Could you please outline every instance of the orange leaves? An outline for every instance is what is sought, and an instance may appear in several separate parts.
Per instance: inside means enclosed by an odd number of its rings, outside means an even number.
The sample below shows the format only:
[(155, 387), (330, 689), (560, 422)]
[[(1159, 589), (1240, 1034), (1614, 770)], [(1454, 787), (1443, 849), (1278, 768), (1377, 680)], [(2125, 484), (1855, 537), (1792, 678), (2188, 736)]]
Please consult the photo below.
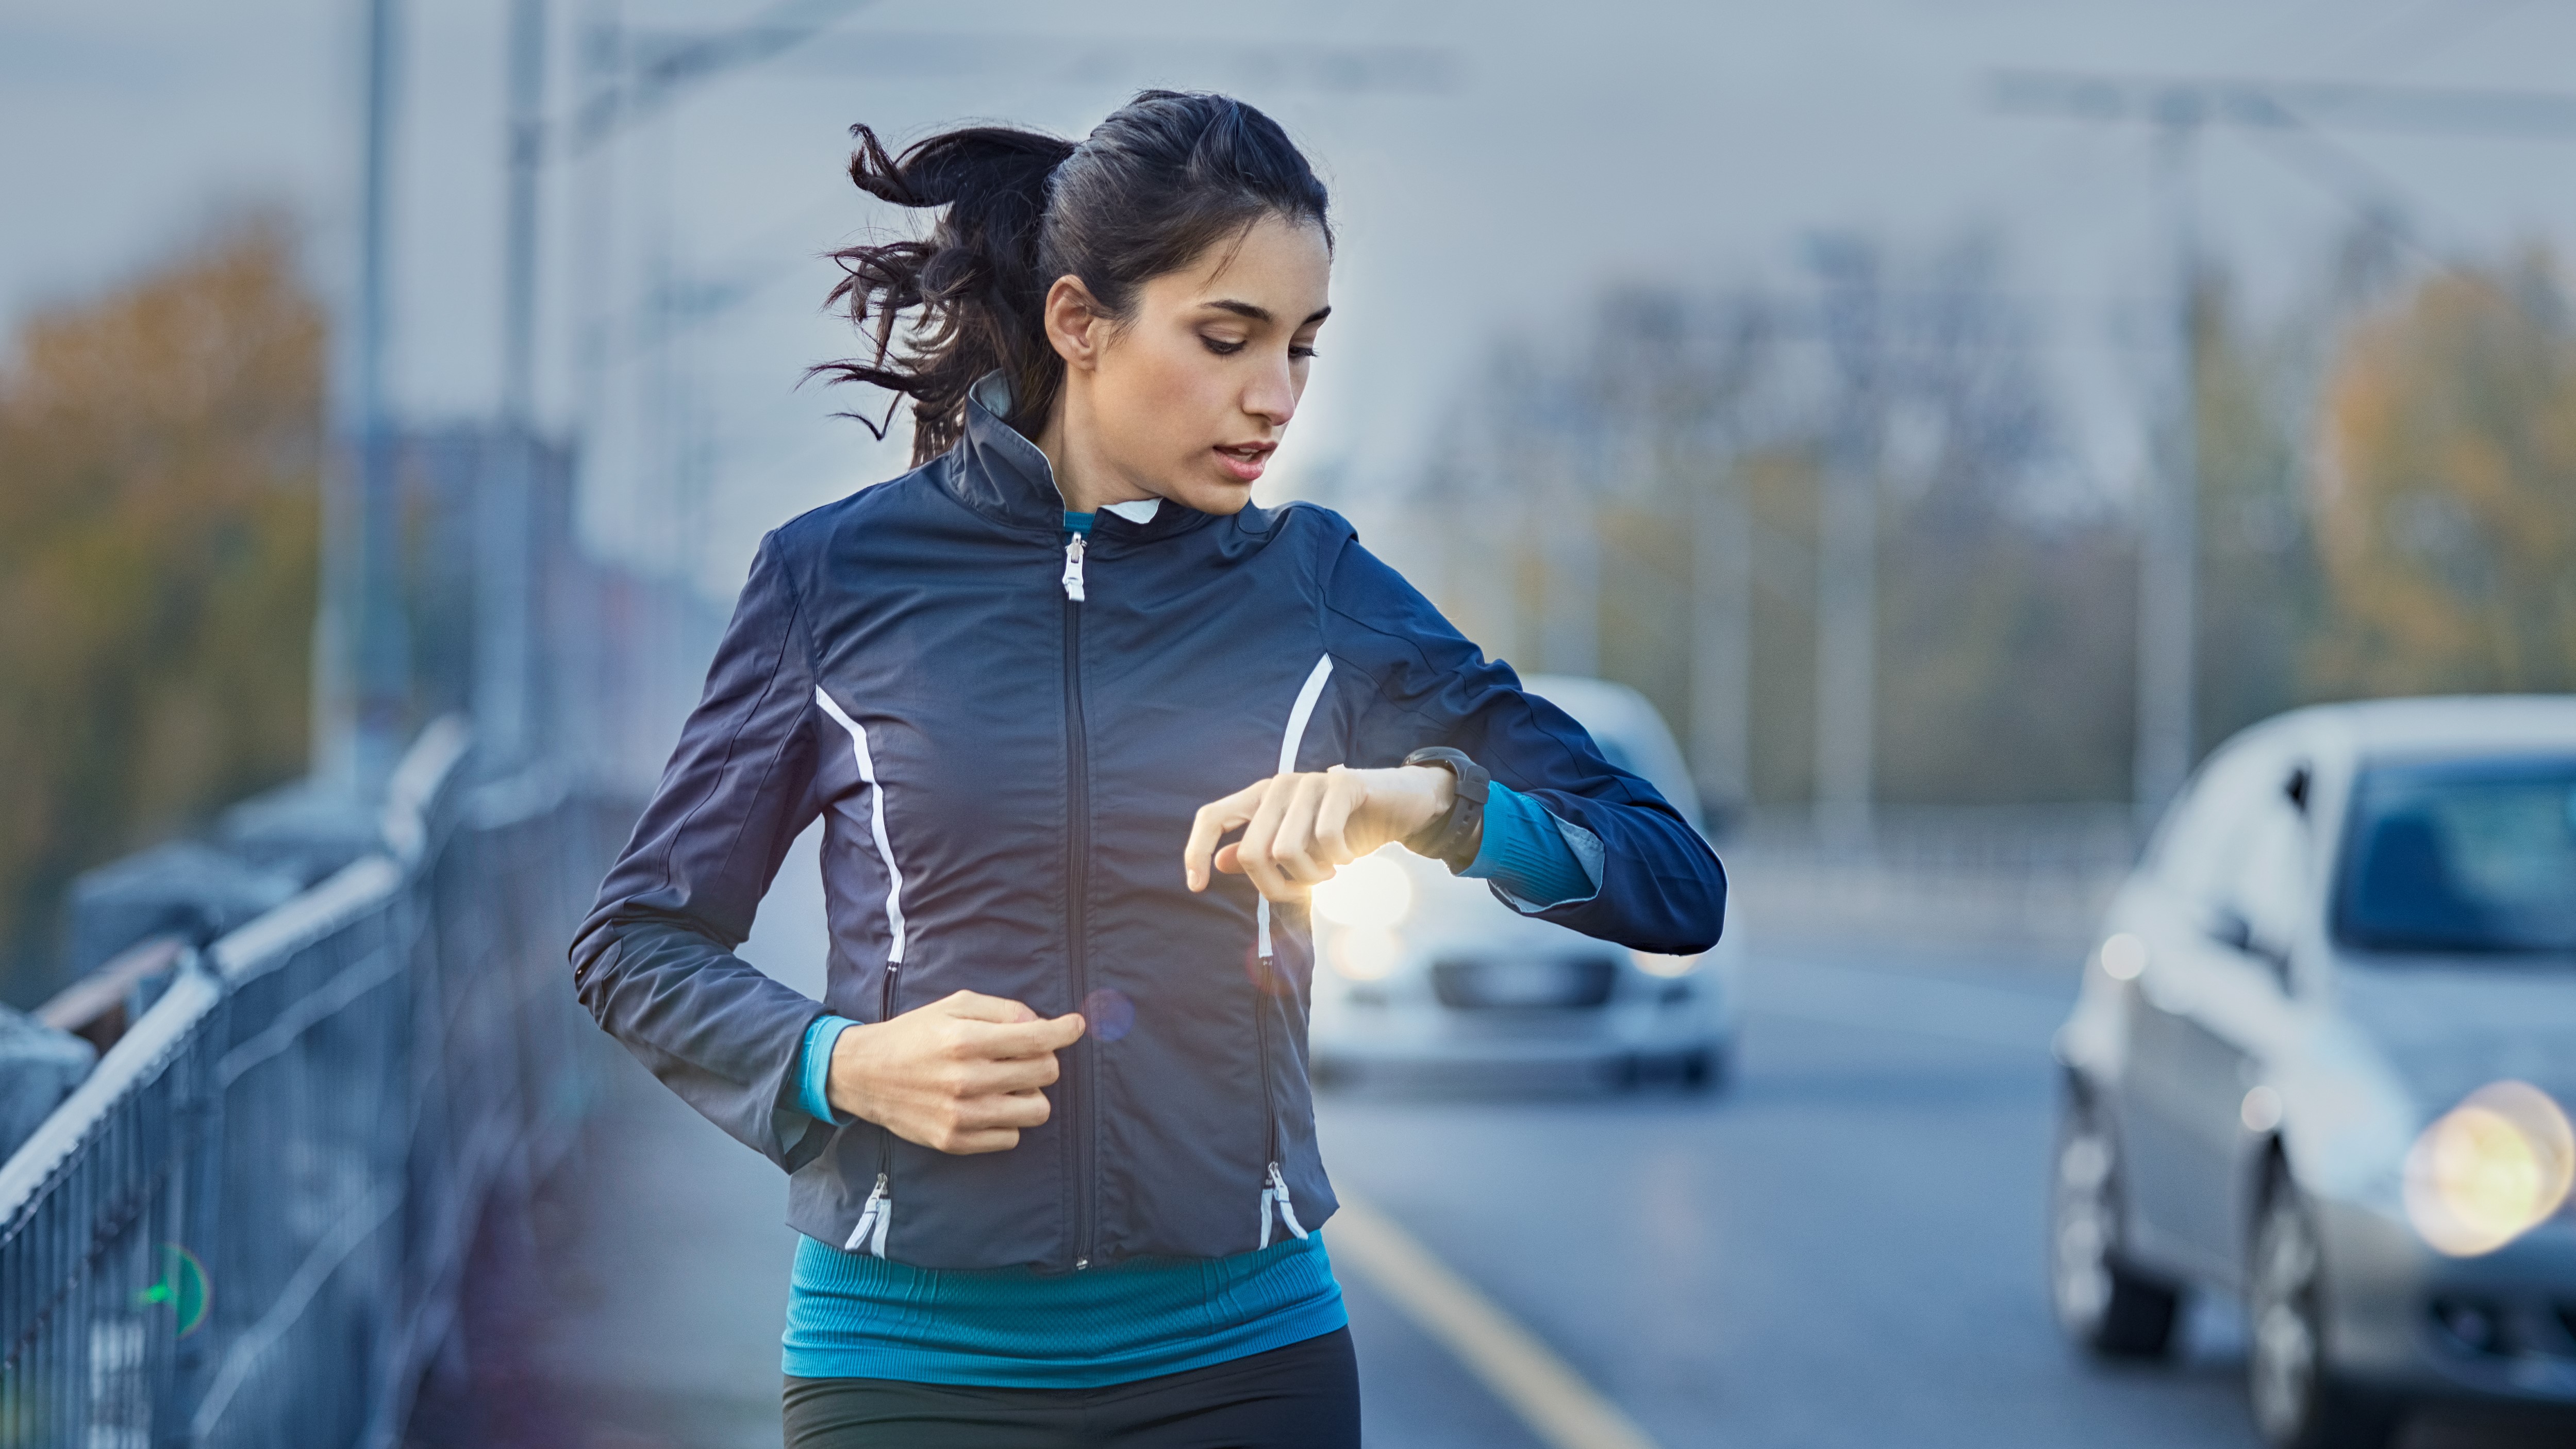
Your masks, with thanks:
[[(0, 761), (0, 958), (25, 968), (52, 956), (51, 909), (70, 874), (190, 822), (223, 803), (297, 772), (303, 761), (321, 448), (324, 312), (298, 274), (289, 228), (275, 216), (250, 216), (122, 288), (31, 318), (0, 365)], [(20, 970), (5, 993), (23, 1001), (42, 984)]]
[(2313, 660), (2323, 682), (2340, 691), (2370, 693), (2576, 689), (2576, 334), (2546, 255), (2530, 254), (2502, 267), (2445, 272), (2349, 331), (2320, 396), (2313, 498), (2331, 608)]

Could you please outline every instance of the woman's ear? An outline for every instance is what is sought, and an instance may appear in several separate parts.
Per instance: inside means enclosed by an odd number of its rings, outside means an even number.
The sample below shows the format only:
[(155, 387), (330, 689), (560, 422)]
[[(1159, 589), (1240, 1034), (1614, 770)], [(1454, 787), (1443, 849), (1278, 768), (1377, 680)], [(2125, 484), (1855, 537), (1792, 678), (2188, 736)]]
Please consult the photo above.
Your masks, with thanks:
[(1098, 310), (1091, 295), (1078, 277), (1068, 274), (1057, 279), (1048, 290), (1043, 307), (1044, 328), (1051, 345), (1068, 367), (1089, 370), (1096, 365), (1104, 334), (1105, 319)]

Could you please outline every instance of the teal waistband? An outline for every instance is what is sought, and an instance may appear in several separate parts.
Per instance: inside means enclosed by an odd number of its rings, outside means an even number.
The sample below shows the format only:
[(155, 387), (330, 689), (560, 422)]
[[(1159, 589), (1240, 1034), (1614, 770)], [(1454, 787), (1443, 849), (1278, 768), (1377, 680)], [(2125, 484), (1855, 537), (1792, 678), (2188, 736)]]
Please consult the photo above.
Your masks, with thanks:
[(1332, 1332), (1348, 1321), (1320, 1234), (1224, 1259), (1144, 1259), (1093, 1271), (1047, 1276), (1023, 1269), (933, 1271), (844, 1251), (810, 1238), (799, 1238), (783, 1345), (784, 1373), (799, 1378), (863, 1378), (996, 1387), (1081, 1388), (1123, 1383), (1233, 1360)]

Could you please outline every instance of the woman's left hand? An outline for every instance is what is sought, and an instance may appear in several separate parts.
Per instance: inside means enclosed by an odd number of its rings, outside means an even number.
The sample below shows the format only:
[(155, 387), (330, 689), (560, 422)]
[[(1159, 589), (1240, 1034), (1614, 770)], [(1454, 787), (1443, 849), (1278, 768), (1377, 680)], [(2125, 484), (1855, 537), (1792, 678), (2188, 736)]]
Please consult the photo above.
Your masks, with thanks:
[[(1302, 901), (1312, 886), (1330, 878), (1339, 866), (1412, 835), (1449, 812), (1454, 799), (1455, 779), (1448, 770), (1431, 765), (1357, 770), (1338, 765), (1323, 771), (1270, 777), (1198, 809), (1184, 852), (1184, 869), (1190, 891), (1205, 891), (1213, 869), (1248, 876), (1265, 897), (1278, 901)], [(1245, 832), (1238, 841), (1218, 846), (1219, 837), (1239, 827)]]

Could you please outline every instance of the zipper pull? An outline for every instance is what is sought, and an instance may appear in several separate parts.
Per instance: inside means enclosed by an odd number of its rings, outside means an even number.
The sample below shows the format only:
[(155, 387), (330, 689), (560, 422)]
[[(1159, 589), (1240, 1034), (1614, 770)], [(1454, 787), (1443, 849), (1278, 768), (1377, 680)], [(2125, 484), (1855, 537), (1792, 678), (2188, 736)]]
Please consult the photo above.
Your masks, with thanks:
[(1259, 1247), (1269, 1247), (1273, 1223), (1272, 1211), (1275, 1206), (1278, 1217), (1298, 1240), (1308, 1239), (1309, 1233), (1299, 1222), (1294, 1212), (1289, 1190), (1279, 1164), (1273, 1160), (1268, 1166), (1268, 1184), (1262, 1192), (1262, 1220)]
[(859, 1219), (844, 1246), (844, 1251), (854, 1252), (864, 1251), (881, 1259), (885, 1257), (885, 1248), (891, 1213), (888, 1174), (881, 1171), (877, 1176), (871, 1193), (865, 1202)]
[(1086, 536), (1078, 531), (1069, 534), (1065, 552), (1065, 566), (1061, 581), (1066, 597), (1073, 602), (1085, 602), (1084, 563), (1086, 548)]

